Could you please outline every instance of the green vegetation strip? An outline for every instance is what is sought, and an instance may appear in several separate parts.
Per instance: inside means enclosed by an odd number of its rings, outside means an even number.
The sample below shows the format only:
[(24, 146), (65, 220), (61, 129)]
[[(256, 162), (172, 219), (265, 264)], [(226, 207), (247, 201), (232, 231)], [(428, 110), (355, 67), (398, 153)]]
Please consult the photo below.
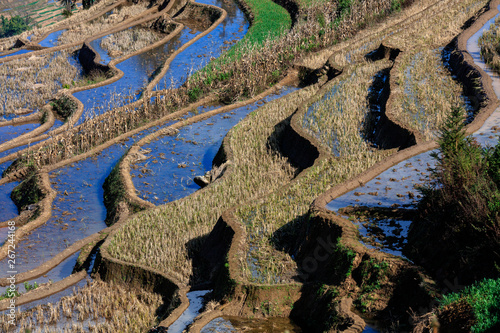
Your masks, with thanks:
[(243, 39), (242, 39), (241, 44), (246, 43), (246, 44), (259, 45), (267, 39), (273, 39), (282, 35), (283, 33), (288, 31), (291, 27), (292, 22), (289, 13), (282, 7), (270, 0), (245, 0), (249, 7), (253, 15), (252, 25)]
[(220, 71), (220, 66), (227, 62), (231, 62), (240, 58), (247, 48), (252, 47), (259, 47), (267, 40), (273, 40), (278, 38), (290, 30), (292, 23), (290, 15), (287, 10), (270, 0), (239, 0), (248, 6), (253, 16), (251, 25), (244, 38), (239, 41), (229, 50), (221, 56), (210, 63), (202, 70), (208, 74), (216, 71)]

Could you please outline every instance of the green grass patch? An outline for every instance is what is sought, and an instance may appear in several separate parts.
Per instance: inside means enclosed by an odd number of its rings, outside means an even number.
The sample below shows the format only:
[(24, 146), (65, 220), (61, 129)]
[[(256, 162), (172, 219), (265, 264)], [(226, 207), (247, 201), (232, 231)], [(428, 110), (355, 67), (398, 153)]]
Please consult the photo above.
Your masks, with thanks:
[[(292, 23), (289, 13), (282, 7), (270, 0), (243, 0), (248, 6), (253, 15), (253, 21), (246, 35), (237, 43), (224, 54), (207, 65), (202, 71), (206, 73), (214, 73), (205, 79), (210, 83), (215, 80), (225, 81), (231, 77), (233, 73), (224, 73), (220, 71), (222, 65), (227, 62), (231, 62), (239, 59), (242, 55), (247, 47), (259, 47), (268, 39), (275, 40), (290, 30)], [(196, 78), (197, 74), (193, 77)]]
[(462, 301), (466, 301), (472, 308), (475, 316), (476, 322), (470, 330), (474, 333), (478, 333), (498, 331), (500, 327), (500, 279), (486, 279), (465, 288), (462, 292), (445, 295), (441, 301), (441, 307), (455, 304)]

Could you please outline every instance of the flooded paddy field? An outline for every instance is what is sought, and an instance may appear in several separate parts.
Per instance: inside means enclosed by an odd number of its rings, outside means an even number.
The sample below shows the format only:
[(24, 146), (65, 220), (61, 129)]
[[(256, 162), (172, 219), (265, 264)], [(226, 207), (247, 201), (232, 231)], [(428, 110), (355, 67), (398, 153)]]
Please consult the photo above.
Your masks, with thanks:
[[(306, 88), (299, 93), (311, 91), (310, 97), (323, 97), (334, 100), (344, 84), (348, 86), (359, 79), (362, 86), (351, 95), (360, 105), (345, 105), (340, 102), (322, 111), (347, 118), (348, 111), (362, 105), (355, 127), (349, 133), (340, 130), (334, 134), (328, 151), (313, 147), (312, 139), (292, 126), (293, 110), (279, 125), (268, 124), (276, 132), (266, 133), (266, 155), (283, 159), (280, 171), (275, 174), (286, 174), (287, 179), (272, 189), (256, 184), (259, 197), (238, 198), (238, 205), (205, 223), (210, 228), (217, 224), (213, 233), (204, 229), (195, 238), (189, 229), (185, 231), (193, 238), (165, 239), (186, 252), (185, 258), (173, 252), (160, 268), (155, 263), (129, 268), (141, 261), (128, 262), (134, 255), (122, 251), (127, 259), (109, 250), (124, 238), (118, 232), (109, 237), (107, 231), (100, 239), (112, 243), (112, 246), (91, 243), (70, 253), (67, 249), (84, 239), (104, 231), (112, 222), (110, 216), (116, 213), (117, 231), (125, 230), (143, 216), (146, 219), (151, 212), (158, 212), (157, 218), (167, 226), (169, 217), (162, 213), (192, 194), (195, 199), (210, 191), (200, 191), (199, 180), (207, 176), (210, 180), (206, 186), (224, 176), (224, 172), (211, 179), (212, 172), (218, 171), (212, 165), (227, 133), (246, 117), (260, 117), (258, 107), (301, 89), (290, 86), (257, 101), (198, 121), (198, 116), (227, 105), (220, 104), (234, 102), (239, 98), (227, 99), (225, 86), (205, 99), (211, 102), (192, 104), (199, 101), (191, 89), (189, 77), (220, 56), (260, 24), (256, 19), (251, 26), (247, 18), (259, 12), (252, 1), (247, 14), (233, 1), (201, 0), (200, 4), (212, 5), (224, 9), (229, 16), (204, 37), (208, 22), (215, 22), (213, 17), (204, 21), (183, 17), (182, 10), (192, 10), (192, 8), (182, 7), (180, 16), (165, 14), (166, 21), (155, 21), (157, 25), (177, 20), (186, 26), (166, 43), (147, 51), (148, 46), (164, 38), (166, 34), (158, 34), (145, 25), (110, 30), (114, 26), (125, 27), (119, 24), (122, 19), (135, 22), (126, 14), (114, 23), (110, 22), (120, 14), (122, 6), (91, 22), (96, 30), (81, 31), (83, 39), (97, 34), (98, 29), (100, 32), (109, 30), (105, 36), (94, 39), (89, 44), (98, 53), (100, 63), (94, 66), (105, 69), (110, 63), (125, 75), (111, 84), (96, 84), (112, 77), (87, 77), (72, 49), (64, 58), (72, 69), (69, 81), (58, 80), (53, 90), (37, 102), (13, 104), (3, 110), (3, 120), (14, 123), (24, 115), (35, 121), (13, 125), (0, 126), (0, 159), (41, 141), (39, 152), (46, 148), (57, 155), (57, 149), (52, 149), (60, 144), (62, 167), (44, 166), (43, 176), (49, 176), (50, 188), (56, 191), (55, 199), (50, 203), (50, 216), (47, 221), (21, 238), (16, 245), (16, 263), (21, 273), (42, 267), (43, 264), (63, 253), (65, 257), (59, 264), (54, 264), (40, 275), (31, 275), (25, 282), (16, 283), (18, 292), (29, 295), (30, 289), (44, 283), (44, 287), (69, 280), (77, 274), (79, 281), (73, 286), (65, 286), (63, 291), (18, 306), (18, 316), (21, 318), (16, 329), (23, 330), (49, 329), (57, 332), (88, 331), (145, 331), (158, 325), (170, 312), (180, 305), (185, 311), (174, 311), (176, 316), (167, 332), (182, 332), (190, 329), (207, 314), (213, 319), (201, 329), (201, 332), (305, 332), (310, 328), (291, 314), (294, 307), (304, 301), (304, 298), (311, 296), (312, 305), (299, 311), (311, 311), (311, 319), (316, 312), (326, 313), (337, 321), (340, 312), (345, 323), (355, 323), (357, 332), (379, 332), (378, 318), (371, 318), (374, 313), (380, 314), (396, 284), (388, 287), (389, 274), (413, 264), (402, 258), (412, 219), (421, 196), (419, 187), (428, 182), (435, 164), (430, 151), (405, 159), (367, 182), (359, 182), (359, 187), (330, 201), (325, 208), (357, 225), (359, 234), (352, 232), (352, 243), (341, 243), (345, 226), (341, 226), (332, 263), (335, 268), (335, 274), (326, 275), (318, 265), (319, 273), (313, 272), (314, 290), (310, 296), (305, 289), (311, 286), (297, 282), (294, 270), (299, 270), (301, 255), (306, 259), (315, 235), (308, 233), (318, 231), (317, 226), (306, 223), (317, 222), (314, 212), (314, 203), (299, 202), (300, 191), (293, 192), (296, 184), (303, 185), (304, 192), (311, 190), (317, 196), (318, 188), (323, 191), (331, 187), (322, 183), (319, 188), (311, 182), (323, 182), (328, 177), (317, 173), (328, 163), (345, 163), (349, 156), (344, 151), (342, 134), (347, 137), (352, 132), (356, 138), (346, 146), (353, 151), (360, 151), (359, 146), (365, 147), (351, 164), (358, 164), (353, 170), (343, 173), (338, 179), (332, 176), (330, 180), (340, 183), (347, 181), (368, 160), (372, 165), (397, 152), (397, 147), (382, 147), (375, 138), (378, 135), (376, 128), (384, 124), (385, 105), (390, 96), (402, 96), (407, 106), (410, 104), (416, 108), (411, 113), (410, 108), (403, 108), (404, 113), (409, 114), (418, 129), (423, 128), (428, 138), (435, 138), (435, 124), (427, 123), (425, 110), (428, 108), (420, 103), (421, 93), (416, 87), (426, 83), (420, 77), (413, 77), (414, 69), (430, 58), (436, 72), (449, 76), (447, 58), (452, 57), (440, 45), (432, 45), (426, 59), (421, 52), (412, 53), (401, 46), (403, 57), (408, 55), (409, 66), (399, 64), (404, 74), (398, 82), (407, 85), (402, 90), (386, 89), (392, 82), (394, 59), (387, 57), (378, 62), (367, 61), (369, 52), (374, 53), (381, 41), (387, 38), (396, 44), (416, 31), (404, 28), (404, 23), (396, 23), (392, 32), (381, 25), (373, 27), (365, 22), (355, 22), (356, 29), (362, 27), (377, 31), (372, 41), (360, 37), (361, 42), (351, 47), (357, 49), (330, 49), (330, 56), (318, 55), (326, 60), (318, 67), (300, 66), (283, 58), (268, 57), (278, 63), (288, 63), (272, 73), (273, 78), (260, 87), (268, 90), (278, 82), (280, 87), (291, 75)], [(106, 123), (107, 112), (134, 103), (131, 110), (124, 108), (124, 112), (134, 112), (149, 107), (151, 94), (153, 101), (172, 106), (172, 112), (183, 108), (181, 114), (136, 133), (117, 133), (124, 136), (110, 144), (103, 144), (103, 140), (88, 146), (99, 148), (89, 157), (77, 159), (65, 164), (64, 158), (68, 158), (66, 147), (70, 151), (77, 145), (70, 141), (65, 147), (66, 138), (74, 138), (57, 134), (93, 118), (99, 126)], [(292, 34), (282, 39), (277, 38), (277, 43), (284, 43), (283, 48), (290, 47), (290, 55), (312, 54), (325, 45), (318, 42), (328, 29), (342, 23), (344, 12), (325, 7), (323, 11), (316, 13), (300, 1), (288, 5), (284, 11), (292, 23), (290, 31), (298, 35), (300, 42), (294, 41)], [(45, 134), (40, 134), (39, 127), (44, 125), (46, 114), (42, 117), (36, 113), (48, 104), (56, 94), (64, 94), (65, 89), (93, 85), (93, 88), (76, 92), (71, 95), (83, 104), (83, 114), (66, 127), (67, 120), (57, 116), (52, 125), (43, 127)], [(110, 260), (109, 256), (123, 261), (117, 264), (137, 271), (118, 278), (132, 284), (135, 275), (138, 280), (146, 281), (154, 275), (154, 284), (149, 291), (102, 281), (91, 271), (95, 261), (101, 264)], [(31, 166), (29, 160), (20, 166), (19, 174), (9, 176), (10, 183), (0, 185), (0, 222), (22, 218), (10, 196), (26, 175), (22, 173)], [(444, 11), (443, 6), (456, 6), (471, 15), (476, 7), (465, 8), (456, 0), (446, 0), (446, 4), (430, 1), (428, 14), (413, 7), (408, 8), (409, 16), (413, 15), (420, 17), (414, 21), (439, 26), (437, 22), (429, 23), (425, 19), (444, 20), (436, 14)], [(246, 301), (252, 301), (253, 294), (271, 295), (267, 290), (286, 290), (288, 303), (283, 306), (284, 313), (273, 313), (271, 310)], [(500, 136), (500, 116), (495, 112), (475, 135), (480, 144), (495, 144)], [(42, 47), (50, 48), (68, 43), (83, 26), (75, 28), (73, 25), (54, 31), (38, 43)], [(113, 190), (128, 190), (123, 201), (116, 203), (127, 205), (123, 212), (112, 211), (108, 204), (113, 199), (122, 200), (121, 195), (113, 193), (117, 198), (109, 198), (111, 194), (102, 189), (110, 175), (130, 179), (117, 179), (116, 186), (124, 186)], [(287, 144), (299, 150), (302, 146), (317, 149), (320, 160), (307, 161), (308, 167), (295, 167), (296, 157), (284, 148)], [(215, 254), (206, 253), (213, 261), (206, 267), (198, 262), (199, 252), (206, 239), (215, 238), (218, 247)], [(234, 218), (233, 213), (248, 207), (242, 203), (249, 201), (258, 208), (248, 213), (260, 215), (256, 218)], [(214, 277), (230, 283), (231, 291), (215, 296)], [(325, 29), (311, 40), (292, 25), (302, 26), (315, 31), (317, 23)], [(80, 256), (89, 256), (91, 264), (75, 275), (75, 267)], [(345, 79), (326, 96), (323, 87), (342, 74)], [(291, 143), (280, 143), (274, 148), (272, 140), (288, 140), (288, 137), (276, 139), (274, 135), (283, 130), (293, 137)], [(128, 152), (138, 148), (137, 141), (164, 129), (162, 133), (169, 133), (146, 142), (141, 140), (139, 152), (134, 154)], [(164, 295), (155, 284), (164, 278), (172, 295)], [(456, 98), (462, 97), (448, 76), (441, 86), (448, 85)], [(479, 50), (474, 45), (468, 45), (475, 62), (479, 62)], [(8, 239), (7, 228), (0, 227), (0, 245)], [(335, 260), (345, 259), (346, 264), (352, 259), (351, 268), (344, 274), (344, 267)], [(261, 269), (280, 267), (275, 270), (277, 274), (259, 275)], [(148, 244), (143, 247), (155, 255), (163, 250)], [(321, 116), (317, 116), (318, 135), (313, 138), (321, 141)], [(147, 15), (155, 16), (161, 8), (154, 3)], [(29, 50), (21, 50), (0, 57), (24, 54), (29, 59)], [(42, 140), (58, 135), (50, 148)], [(128, 44), (124, 35), (136, 40), (137, 49)], [(169, 95), (169, 89), (180, 91), (180, 102), (174, 100), (178, 95)], [(269, 234), (269, 242), (261, 246), (259, 237)], [(21, 136), (23, 141), (14, 148), (8, 144)], [(335, 68), (335, 59), (352, 68)], [(295, 201), (305, 209), (291, 213)], [(263, 226), (270, 229), (259, 233), (257, 226), (263, 218)], [(161, 117), (168, 113), (155, 104), (151, 110), (162, 112)], [(261, 45), (276, 52), (264, 37)], [(281, 261), (266, 262), (274, 258), (270, 253), (278, 253), (276, 258), (287, 258)], [(266, 221), (283, 219), (280, 230), (274, 230), (277, 221)], [(236, 126), (239, 140), (244, 140), (245, 134)], [(11, 161), (0, 164), (0, 172), (6, 170)], [(442, 28), (451, 36), (456, 26)], [(459, 103), (466, 106), (474, 103), (462, 98)], [(266, 204), (266, 200), (280, 199), (276, 205)], [(0, 266), (8, 266), (8, 256), (0, 261)], [(39, 20), (50, 20), (49, 13), (43, 13)], [(94, 137), (73, 136), (82, 142)], [(301, 111), (306, 98), (294, 107)], [(314, 14), (316, 19), (305, 23), (307, 16)], [(394, 51), (393, 45), (385, 46), (387, 53)], [(185, 295), (190, 305), (176, 297)], [(9, 66), (9, 61), (0, 65), (0, 71)], [(146, 50), (126, 59), (128, 55), (139, 50)], [(260, 66), (257, 62), (248, 64), (248, 68)], [(168, 70), (162, 71), (167, 60), (170, 62)], [(375, 65), (364, 73), (360, 68)], [(230, 82), (232, 73), (221, 80)], [(87, 152), (83, 146), (75, 155)], [(41, 166), (51, 162), (36, 160)], [(120, 162), (125, 161), (125, 177)], [(340, 26), (347, 31), (351, 28), (348, 24)], [(18, 102), (24, 98), (20, 88)], [(171, 306), (167, 312), (160, 314), (163, 308)], [(132, 131), (143, 123), (131, 125)], [(7, 294), (4, 287), (0, 288), (0, 294)], [(361, 317), (367, 314), (367, 326)], [(233, 245), (241, 245), (241, 249), (234, 250)], [(346, 45), (351, 42), (346, 32)], [(287, 229), (300, 226), (300, 231)], [(220, 311), (217, 315), (210, 314), (212, 310)], [(34, 133), (29, 141), (26, 133)], [(324, 309), (316, 311), (324, 301)], [(2, 270), (0, 278), (8, 277)], [(82, 280), (86, 273), (89, 282)], [(263, 11), (277, 15), (277, 11)], [(203, 269), (206, 276), (198, 276)], [(306, 111), (305, 118), (313, 116)], [(407, 8), (402, 6), (395, 13)], [(492, 72), (488, 72), (498, 84)], [(164, 96), (173, 96), (172, 101)], [(202, 280), (204, 285), (195, 285)], [(273, 19), (264, 22), (271, 24)], [(50, 64), (43, 65), (46, 70)]]

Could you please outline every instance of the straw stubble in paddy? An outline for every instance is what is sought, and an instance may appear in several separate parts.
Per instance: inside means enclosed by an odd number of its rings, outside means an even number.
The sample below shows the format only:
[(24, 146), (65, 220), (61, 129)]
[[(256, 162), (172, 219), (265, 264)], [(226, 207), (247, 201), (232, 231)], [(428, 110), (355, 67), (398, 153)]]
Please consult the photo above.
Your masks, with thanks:
[(120, 55), (125, 55), (130, 54), (156, 42), (162, 38), (161, 34), (146, 28), (140, 27), (135, 27), (133, 28), (114, 33), (103, 38), (101, 42), (101, 47), (107, 50), (109, 54)]
[(391, 65), (388, 61), (361, 64), (350, 69), (344, 74), (328, 84), (329, 91), (315, 98), (315, 102), (310, 105), (303, 119), (310, 134), (317, 137), (326, 148), (332, 151), (332, 157), (321, 161), (309, 169), (299, 178), (289, 186), (271, 194), (259, 202), (239, 207), (236, 212), (237, 220), (246, 227), (248, 250), (247, 260), (241, 262), (242, 276), (247, 281), (271, 284), (291, 282), (298, 266), (287, 252), (290, 240), (296, 238), (301, 226), (307, 219), (306, 214), (312, 201), (327, 189), (360, 173), (379, 161), (389, 153), (373, 149), (363, 137), (364, 122), (370, 112), (367, 96), (374, 77), (378, 72)]
[(441, 54), (442, 48), (432, 50), (424, 49), (419, 51), (403, 53), (395, 71), (397, 86), (394, 90), (395, 97), (390, 110), (393, 114), (396, 121), (406, 125), (411, 129), (422, 133), (426, 140), (436, 139), (439, 129), (443, 124), (452, 108), (466, 107), (461, 95), (462, 88), (460, 84), (454, 81), (449, 71), (444, 67)]
[(81, 77), (79, 68), (75, 67), (70, 61), (71, 54), (67, 51), (61, 51), (39, 56), (34, 56), (16, 60), (3, 64), (0, 68), (0, 114), (13, 114), (17, 112), (21, 109), (27, 109), (31, 110), (38, 109), (45, 105), (49, 99), (53, 98), (59, 90), (64, 86), (70, 86), (73, 82)]
[(212, 229), (221, 213), (233, 206), (267, 194), (286, 184), (296, 172), (285, 159), (266, 148), (266, 141), (273, 132), (275, 124), (290, 115), (296, 106), (314, 93), (317, 88), (311, 87), (288, 95), (277, 101), (270, 102), (246, 118), (231, 131), (232, 135), (229, 144), (233, 152), (229, 173), (220, 180), (212, 184), (201, 193), (142, 213), (133, 218), (112, 238), (109, 250), (111, 255), (129, 262), (138, 262), (172, 274), (185, 284), (192, 273), (192, 265), (186, 245), (190, 241), (190, 250), (196, 250), (202, 242), (199, 237), (207, 234)]
[(95, 280), (74, 291), (73, 295), (64, 297), (56, 303), (41, 304), (31, 309), (17, 313), (17, 325), (14, 327), (9, 324), (6, 315), (1, 315), (0, 326), (3, 332), (27, 331), (35, 333), (62, 332), (66, 333), (93, 332), (98, 333), (111, 332), (144, 332), (157, 323), (156, 311), (162, 304), (162, 299), (160, 295), (142, 290), (130, 290), (123, 286), (112, 282), (108, 283), (99, 280)]

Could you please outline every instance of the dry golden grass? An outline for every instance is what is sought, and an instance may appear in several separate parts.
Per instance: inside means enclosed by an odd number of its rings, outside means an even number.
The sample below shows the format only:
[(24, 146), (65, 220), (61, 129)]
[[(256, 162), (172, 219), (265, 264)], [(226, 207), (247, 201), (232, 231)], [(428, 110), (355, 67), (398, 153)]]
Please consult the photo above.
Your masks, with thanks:
[(368, 92), (374, 76), (383, 69), (390, 67), (391, 63), (387, 61), (372, 63), (365, 63), (354, 66), (328, 84), (330, 89), (322, 96), (317, 97), (315, 102), (311, 104), (303, 118), (303, 122), (311, 135), (316, 136), (323, 145), (332, 152), (333, 157), (305, 172), (305, 177), (301, 178), (283, 191), (277, 191), (259, 202), (239, 207), (236, 216), (246, 229), (248, 247), (247, 252), (247, 260), (243, 260), (241, 264), (243, 278), (249, 281), (270, 284), (290, 282), (296, 270), (295, 262), (285, 252), (277, 251), (283, 246), (291, 246), (282, 240), (294, 239), (302, 223), (312, 201), (330, 187), (348, 179), (365, 170), (386, 156), (387, 152), (378, 151), (370, 147), (362, 135), (364, 122), (370, 111), (368, 103)]
[(479, 11), (483, 7), (489, 2), (486, 0), (453, 0), (448, 2), (447, 6), (441, 10), (436, 10), (430, 16), (430, 13), (422, 18), (417, 24), (413, 24), (410, 29), (404, 29), (400, 32), (391, 36), (388, 40), (389, 44), (402, 48), (404, 50), (423, 47), (429, 49), (437, 48), (450, 41), (461, 32), (462, 27), (465, 22)]
[(420, 132), (426, 140), (436, 139), (439, 129), (447, 118), (452, 107), (465, 107), (463, 100), (460, 98), (462, 90), (461, 85), (454, 81), (448, 70), (443, 65), (440, 48), (433, 50), (424, 50), (404, 53), (401, 57), (396, 73), (398, 87), (395, 88), (393, 104), (391, 110), (396, 120), (406, 125), (411, 129)]
[[(232, 162), (233, 173), (212, 185), (201, 194), (142, 213), (132, 219), (113, 237), (110, 250), (111, 255), (126, 261), (142, 263), (175, 275), (185, 283), (192, 270), (186, 247), (188, 242), (209, 232), (220, 214), (226, 209), (264, 195), (269, 195), (263, 202), (239, 208), (238, 219), (246, 227), (250, 244), (258, 247), (258, 251), (251, 251), (248, 260), (242, 259), (242, 277), (258, 282), (277, 283), (289, 281), (295, 265), (285, 252), (277, 251), (272, 243), (273, 235), (278, 229), (295, 220), (300, 221), (307, 211), (312, 200), (332, 186), (348, 179), (367, 169), (389, 153), (371, 149), (360, 136), (359, 127), (366, 113), (366, 93), (373, 74), (388, 65), (386, 64), (364, 64), (372, 67), (372, 72), (359, 68), (357, 74), (364, 77), (358, 93), (353, 94), (358, 103), (349, 103), (352, 92), (345, 91), (344, 100), (333, 98), (330, 103), (343, 102), (351, 114), (343, 120), (331, 118), (331, 124), (335, 125), (342, 152), (341, 157), (333, 157), (308, 170), (303, 178), (284, 190), (277, 191), (290, 181), (294, 170), (284, 161), (275, 160), (276, 156), (266, 150), (266, 141), (276, 123), (285, 118), (304, 97), (296, 99), (297, 93), (283, 99), (281, 109), (274, 103), (270, 103), (234, 129), (231, 144), (236, 156)], [(467, 17), (484, 4), (470, 1), (463, 3), (457, 0), (450, 0), (430, 13), (422, 14), (413, 29), (405, 28), (397, 31), (395, 41), (403, 36), (414, 38), (416, 43), (432, 43), (438, 40), (422, 35), (421, 26), (432, 28), (433, 24), (444, 31), (439, 37), (439, 43), (456, 31)], [(295, 44), (299, 36), (306, 36), (294, 29), (285, 38), (288, 42), (279, 41), (262, 47), (267, 63), (263, 68), (272, 68), (272, 62), (280, 62), (271, 50), (277, 46), (292, 45), (292, 53), (303, 44)], [(243, 66), (238, 70), (247, 74), (237, 77), (246, 90), (239, 90), (229, 82), (222, 89), (231, 92), (231, 96), (243, 96), (259, 91), (255, 84), (247, 85), (246, 81), (251, 75), (245, 71), (247, 67)], [(318, 136), (334, 137), (333, 133), (320, 133), (326, 130), (319, 120), (310, 125)], [(248, 50), (243, 61), (247, 64), (247, 54), (256, 64), (260, 62), (258, 56), (252, 57), (253, 50)], [(459, 20), (445, 26), (444, 20), (455, 14)], [(311, 89), (300, 93), (311, 97)], [(189, 244), (195, 248), (199, 244), (199, 240)], [(365, 53), (377, 47), (378, 43), (372, 48), (366, 48)], [(317, 31), (313, 23), (309, 31)], [(212, 84), (207, 88), (222, 88)], [(202, 81), (206, 82), (209, 76), (202, 77)], [(270, 174), (275, 176), (267, 179)]]
[(386, 61), (371, 63), (362, 63), (353, 66), (348, 69), (331, 83), (332, 89), (309, 107), (308, 112), (304, 115), (302, 123), (304, 128), (327, 148), (335, 156), (344, 158), (370, 149), (368, 144), (362, 135), (365, 119), (369, 114), (368, 92), (374, 76), (380, 71), (391, 66), (392, 62)]
[(479, 44), (481, 51), (481, 56), (488, 65), (498, 72), (500, 71), (500, 55), (499, 51), (500, 39), (500, 18), (497, 18), (488, 30), (484, 32), (482, 36), (479, 39)]
[(476, 1), (472, 0), (461, 1), (457, 0), (428, 0), (426, 1), (416, 1), (413, 6), (406, 11), (392, 17), (369, 33), (362, 33), (354, 39), (330, 48), (331, 52), (335, 52), (334, 56), (335, 64), (342, 67), (362, 60), (365, 54), (375, 49), (383, 42), (392, 46), (407, 50), (424, 45), (431, 45), (430, 48), (436, 48), (449, 41), (459, 32), (463, 23), (486, 4), (487, 0)]
[(53, 98), (56, 93), (64, 84), (71, 85), (73, 81), (80, 79), (79, 70), (70, 64), (67, 58), (71, 56), (68, 51), (61, 51), (36, 57), (25, 58), (9, 62), (0, 66), (0, 114), (10, 114), (21, 108), (36, 109), (41, 108), (49, 99)]
[(462, 86), (453, 80), (448, 70), (444, 66), (438, 48), (446, 44), (459, 33), (463, 24), (486, 4), (486, 0), (478, 1), (468, 0), (464, 1), (454, 0), (438, 2), (436, 6), (413, 17), (415, 21), (409, 26), (402, 26), (377, 33), (368, 39), (353, 43), (350, 48), (344, 49), (337, 53), (334, 57), (336, 65), (344, 66), (360, 61), (367, 52), (374, 49), (382, 42), (405, 51), (398, 56), (401, 58), (395, 71), (398, 76), (398, 86), (394, 87), (392, 92), (396, 99), (391, 107), (396, 119), (406, 126), (422, 133), (425, 139), (433, 139), (438, 129), (453, 106), (466, 106), (460, 96)]
[(78, 332), (112, 333), (119, 332), (145, 332), (158, 322), (155, 313), (162, 303), (162, 299), (160, 295), (142, 290), (128, 290), (124, 286), (113, 283), (106, 283), (99, 280), (94, 280), (76, 291), (70, 296), (63, 297), (60, 301), (54, 304), (49, 303), (37, 306), (29, 310), (17, 313), (16, 318), (17, 326), (11, 327), (5, 315), (0, 316), (0, 329), (4, 332), (53, 332), (73, 333)]

